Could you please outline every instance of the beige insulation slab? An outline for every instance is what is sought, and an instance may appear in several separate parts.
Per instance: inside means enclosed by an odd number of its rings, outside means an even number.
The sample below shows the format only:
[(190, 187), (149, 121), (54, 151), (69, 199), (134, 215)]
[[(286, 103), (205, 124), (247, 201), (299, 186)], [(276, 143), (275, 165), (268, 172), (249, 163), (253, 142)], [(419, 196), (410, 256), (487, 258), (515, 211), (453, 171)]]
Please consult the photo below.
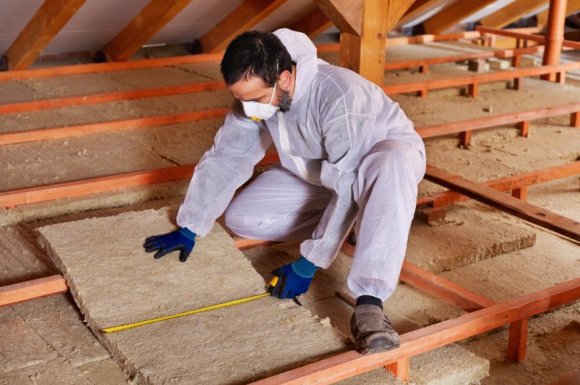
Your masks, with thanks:
[[(178, 312), (264, 292), (265, 283), (246, 258), (234, 246), (232, 240), (218, 224), (207, 236), (198, 240), (196, 247), (187, 263), (180, 263), (175, 255), (156, 260), (142, 251), (143, 238), (174, 229), (168, 209), (124, 213), (113, 217), (93, 218), (39, 228), (40, 239), (67, 280), (74, 297), (89, 325), (126, 371), (141, 384), (181, 383), (196, 384), (235, 384), (249, 382), (329, 356), (346, 349), (346, 343), (326, 322), (322, 323), (308, 311), (291, 302), (268, 298), (242, 305), (155, 324), (118, 333), (103, 335), (98, 331), (104, 327)], [(368, 377), (364, 381), (352, 380), (348, 384), (367, 383)]]

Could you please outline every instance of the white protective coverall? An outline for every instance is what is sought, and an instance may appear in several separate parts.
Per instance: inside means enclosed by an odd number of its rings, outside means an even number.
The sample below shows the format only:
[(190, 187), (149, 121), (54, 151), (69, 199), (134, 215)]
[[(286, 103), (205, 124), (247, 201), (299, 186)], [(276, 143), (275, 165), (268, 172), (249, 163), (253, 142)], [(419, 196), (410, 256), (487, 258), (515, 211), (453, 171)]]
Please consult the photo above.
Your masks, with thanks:
[[(246, 238), (278, 241), (303, 240), (300, 249), (303, 256), (319, 267), (328, 268), (356, 218), (357, 245), (347, 283), (354, 296), (371, 295), (384, 300), (392, 294), (396, 286), (405, 254), (409, 231), (416, 204), (417, 186), (425, 171), (425, 152), (423, 142), (398, 104), (389, 99), (379, 87), (349, 70), (329, 64), (316, 58), (316, 48), (306, 35), (286, 29), (275, 31), (296, 64), (296, 82), (290, 110), (285, 113), (279, 111), (269, 120), (258, 122), (228, 114), (211, 147), (198, 164), (177, 218), (178, 225), (187, 228), (201, 236), (207, 234), (216, 219), (226, 210), (226, 225), (237, 234)], [(232, 200), (236, 190), (251, 177), (255, 165), (261, 160), (273, 140), (282, 164), (263, 173)]]

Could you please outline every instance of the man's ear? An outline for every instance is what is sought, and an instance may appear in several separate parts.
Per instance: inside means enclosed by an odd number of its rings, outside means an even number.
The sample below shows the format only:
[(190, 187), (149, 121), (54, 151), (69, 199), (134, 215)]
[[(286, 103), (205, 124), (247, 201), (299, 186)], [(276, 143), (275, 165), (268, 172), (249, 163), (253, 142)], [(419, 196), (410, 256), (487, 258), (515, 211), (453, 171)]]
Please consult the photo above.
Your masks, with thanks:
[(279, 76), (279, 83), (281, 88), (285, 91), (289, 91), (290, 89), (292, 78), (292, 74), (289, 70), (284, 70)]

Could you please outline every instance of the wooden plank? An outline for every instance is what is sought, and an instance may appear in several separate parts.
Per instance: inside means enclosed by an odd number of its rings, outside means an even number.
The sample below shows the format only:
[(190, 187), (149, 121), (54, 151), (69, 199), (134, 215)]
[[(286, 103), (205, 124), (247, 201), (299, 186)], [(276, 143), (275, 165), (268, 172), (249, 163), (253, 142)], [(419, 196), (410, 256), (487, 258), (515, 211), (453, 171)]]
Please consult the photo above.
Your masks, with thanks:
[(488, 331), (552, 309), (580, 298), (580, 277), (546, 289), (525, 295), (470, 313), (407, 333), (401, 336), (401, 345), (398, 349), (369, 355), (362, 355), (354, 351), (344, 353), (252, 383), (252, 385), (301, 385), (314, 384), (319, 385), (330, 384), (385, 366), (402, 359), (411, 357)]
[(518, 57), (521, 55), (525, 55), (539, 53), (543, 52), (544, 48), (542, 45), (526, 48), (510, 49), (461, 54), (442, 57), (437, 57), (421, 59), (405, 60), (393, 62), (387, 62), (385, 65), (385, 70), (403, 69), (433, 65), (447, 63), (457, 62), (469, 60), (490, 58), (494, 57), (499, 58), (507, 58)]
[[(386, 33), (388, 30), (388, 23), (392, 21), (390, 15), (393, 4), (398, 0), (365, 0), (363, 6), (363, 14), (362, 33), (360, 37), (360, 50), (354, 54), (359, 56), (358, 60), (359, 66), (357, 72), (370, 81), (382, 87), (384, 80), (385, 46)], [(400, 4), (405, 2), (399, 0)]]
[(580, 384), (580, 371), (576, 371), (578, 372), (571, 373), (566, 375), (555, 382), (551, 383), (550, 385), (576, 385)]
[(529, 14), (548, 3), (548, 0), (517, 0), (485, 17), (480, 21), (483, 26), (494, 28), (501, 28), (511, 23), (516, 22), (521, 18)]
[[(541, 44), (545, 44), (546, 39), (544, 36), (515, 32), (511, 30), (504, 30), (496, 29), (480, 26), (478, 26), (476, 30), (483, 34), (490, 34), (502, 36), (511, 37), (517, 39), (527, 40), (536, 42)], [(567, 47), (574, 49), (580, 49), (580, 42), (572, 41), (568, 40), (564, 40), (562, 44), (564, 48)]]
[(105, 45), (103, 51), (108, 59), (114, 61), (123, 61), (129, 59), (141, 46), (149, 41), (170, 21), (187, 6), (191, 3), (191, 0), (150, 0), (150, 2), (142, 9), (140, 13), (127, 24), (121, 32)]
[(521, 320), (517, 321), (510, 325), (508, 342), (507, 359), (514, 362), (520, 362), (525, 360), (526, 356), (528, 336), (528, 319), (526, 318)]
[[(468, 312), (478, 310), (495, 304), (492, 300), (472, 292), (465, 288), (445, 278), (439, 276), (421, 268), (410, 262), (404, 260), (400, 277), (400, 280), (424, 292), (437, 298), (453, 304)], [(340, 250), (351, 256), (354, 255), (355, 248), (352, 244), (345, 242)]]
[(580, 68), (580, 62), (572, 62), (563, 64), (525, 68), (519, 68), (507, 71), (502, 71), (461, 76), (456, 77), (404, 83), (388, 85), (382, 88), (388, 94), (414, 93), (420, 91), (429, 90), (450, 88), (462, 86), (467, 86), (474, 83), (479, 83), (479, 84), (510, 80), (515, 78), (537, 76), (550, 73), (555, 73), (565, 71), (571, 71)]
[(226, 88), (225, 83), (221, 81), (212, 81), (210, 82), (199, 82), (175, 86), (146, 88), (137, 90), (119, 91), (98, 93), (86, 95), (81, 95), (37, 100), (4, 104), (0, 105), (0, 114), (19, 113), (59, 108), (103, 103), (122, 100), (129, 100), (185, 94), (219, 90)]
[(51, 140), (97, 133), (119, 131), (140, 128), (161, 126), (210, 119), (214, 119), (223, 117), (231, 110), (228, 108), (212, 109), (175, 114), (155, 116), (140, 118), (116, 120), (105, 122), (93, 123), (52, 128), (47, 128), (0, 134), (0, 145), (46, 140)]
[(447, 123), (421, 127), (417, 127), (416, 130), (422, 138), (427, 138), (458, 133), (464, 131), (468, 128), (474, 130), (512, 124), (520, 122), (560, 115), (573, 113), (580, 110), (580, 102), (563, 105), (534, 109), (534, 110), (503, 114)]
[(68, 288), (65, 281), (61, 275), (54, 275), (47, 277), (41, 278), (25, 282), (0, 287), (0, 307), (19, 303), (34, 299), (67, 292)]
[[(484, 185), (499, 191), (511, 191), (529, 186), (576, 175), (580, 175), (580, 161), (576, 161), (571, 163), (543, 169), (504, 178), (497, 179), (485, 182)], [(418, 206), (429, 204), (433, 205), (433, 207), (442, 208), (451, 204), (472, 199), (452, 191), (446, 191), (430, 196), (420, 197), (417, 201)]]
[(214, 53), (210, 54), (186, 55), (173, 57), (137, 60), (131, 61), (73, 65), (25, 70), (17, 70), (6, 72), (0, 72), (0, 82), (18, 80), (38, 78), (45, 78), (72, 75), (96, 73), (102, 73), (138, 69), (162, 67), (177, 65), (202, 63), (209, 62), (219, 62), (224, 53)]
[(45, 0), (35, 14), (8, 49), (5, 53), (8, 63), (9, 70), (21, 70), (29, 67), (49, 44), (62, 28), (69, 21), (85, 2), (85, 0)]
[(549, 211), (522, 201), (486, 186), (479, 184), (437, 168), (428, 164), (425, 178), (430, 181), (438, 184), (482, 202), (535, 224), (577, 241), (580, 241), (580, 223)]
[(416, 0), (412, 5), (407, 11), (401, 19), (397, 22), (396, 27), (400, 27), (405, 24), (414, 20), (423, 15), (430, 10), (438, 6), (446, 0)]
[(332, 22), (320, 8), (316, 7), (316, 8), (300, 20), (293, 24), (290, 29), (301, 32), (305, 33), (311, 40), (319, 36), (319, 35), (333, 26)]
[(441, 33), (460, 23), (464, 19), (468, 17), (483, 8), (495, 2), (495, 0), (472, 0), (466, 1), (455, 2), (445, 8), (441, 11), (425, 21), (424, 22), (425, 31), (429, 33)]
[(287, 0), (244, 0), (242, 4), (235, 9), (209, 31), (200, 38), (201, 45), (203, 52), (216, 52), (225, 50), (230, 41), (238, 35), (247, 30), (251, 29), (258, 23), (285, 3)]
[(343, 33), (347, 33), (358, 36), (362, 36), (363, 10), (363, 0), (315, 0), (315, 2), (318, 7), (335, 26)]
[[(67, 182), (0, 192), (0, 207), (8, 208), (20, 205), (49, 201), (59, 199), (84, 196), (100, 192), (111, 191), (123, 188), (141, 186), (183, 179), (190, 179), (196, 165), (192, 164), (152, 170), (139, 171)], [(278, 158), (277, 154), (273, 153), (268, 153), (258, 165), (270, 165), (277, 162)]]

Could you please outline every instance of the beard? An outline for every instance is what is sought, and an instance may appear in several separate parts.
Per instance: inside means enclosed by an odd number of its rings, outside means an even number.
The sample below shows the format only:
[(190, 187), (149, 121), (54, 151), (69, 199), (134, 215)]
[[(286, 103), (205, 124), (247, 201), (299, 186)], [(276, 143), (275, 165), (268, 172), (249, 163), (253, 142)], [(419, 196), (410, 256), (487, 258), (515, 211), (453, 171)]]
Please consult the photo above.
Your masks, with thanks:
[(292, 103), (292, 99), (288, 91), (280, 90), (279, 99), (280, 101), (278, 106), (281, 112), (287, 112), (290, 108)]

